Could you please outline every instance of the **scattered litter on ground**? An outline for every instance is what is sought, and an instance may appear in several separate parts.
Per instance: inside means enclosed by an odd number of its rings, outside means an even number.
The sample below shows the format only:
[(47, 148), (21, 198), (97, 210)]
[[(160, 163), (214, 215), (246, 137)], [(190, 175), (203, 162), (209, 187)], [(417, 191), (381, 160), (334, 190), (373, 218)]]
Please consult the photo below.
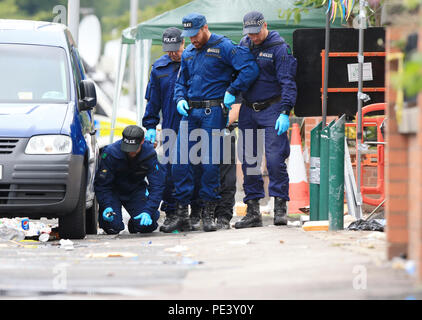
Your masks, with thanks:
[(364, 238), (371, 239), (382, 240), (386, 240), (386, 235), (385, 233), (377, 232), (373, 232), (371, 233)]
[(405, 266), (406, 260), (401, 258), (396, 257), (392, 259), (392, 268), (396, 270), (404, 270), (405, 268)]
[(303, 225), (305, 222), (310, 221), (310, 216), (308, 215), (301, 215), (300, 220), (301, 225)]
[(374, 219), (374, 221), (375, 221), (384, 227), (385, 227), (386, 223), (386, 219)]
[(304, 213), (309, 213), (310, 211), (310, 206), (307, 206), (299, 208), (300, 211)]
[(179, 253), (185, 251), (189, 250), (188, 249), (188, 247), (180, 245), (177, 245), (177, 246), (169, 248), (164, 249), (164, 251), (169, 252), (174, 252)]
[(12, 239), (10, 240), (6, 240), (10, 243), (8, 244), (10, 245), (4, 244), (1, 246), (0, 247), (8, 247), (11, 245), (9, 244), (14, 244), (16, 246), (27, 249), (37, 249), (39, 246), (39, 242), (38, 241), (28, 240), (21, 240), (17, 241)]
[(287, 226), (290, 227), (300, 227), (302, 225), (300, 221), (287, 221)]
[(416, 265), (414, 261), (412, 260), (408, 260), (405, 265), (405, 269), (408, 274), (410, 275), (414, 275), (416, 271)]
[(227, 242), (230, 244), (239, 245), (246, 245), (252, 242), (251, 241), (250, 239), (241, 239), (243, 240), (231, 241)]
[(392, 259), (392, 268), (396, 270), (402, 270), (406, 271), (409, 275), (414, 275), (416, 271), (416, 265), (414, 261), (412, 260), (408, 260), (398, 257), (396, 257)]
[[(384, 226), (383, 222), (378, 219), (368, 221), (361, 219), (358, 220), (350, 224), (347, 228), (347, 230), (356, 231), (384, 231)], [(383, 220), (385, 219), (380, 219)]]
[(327, 220), (323, 220), (319, 221), (311, 221), (305, 222), (303, 226), (302, 227), (304, 231), (328, 231), (329, 227), (329, 221)]
[(271, 215), (271, 214), (273, 211), (273, 207), (268, 203), (269, 204), (260, 206), (260, 210), (261, 214), (266, 215)]
[(91, 253), (87, 255), (86, 254), (86, 258), (117, 258), (115, 257), (121, 258), (119, 257), (126, 258), (134, 258), (138, 257), (138, 255), (134, 253), (128, 252), (106, 252), (104, 253)]
[(67, 251), (73, 250), (74, 248), (73, 242), (71, 240), (67, 239), (61, 239), (60, 242), (60, 248), (62, 248), (66, 250)]
[(201, 261), (197, 261), (192, 259), (188, 257), (183, 257), (181, 261), (181, 264), (188, 265), (194, 265), (203, 264), (203, 262)]
[(299, 227), (301, 226), (301, 222), (299, 221), (288, 221), (287, 226), (294, 227)]
[(234, 209), (236, 216), (245, 216), (246, 214), (247, 205), (241, 202), (236, 202)]
[(12, 227), (8, 226), (4, 224), (0, 224), (0, 239), (7, 240), (12, 240), (19, 241), (25, 239), (25, 233), (21, 230), (16, 229)]
[(46, 233), (42, 233), (39, 237), (39, 241), (45, 243), (43, 242), (47, 242), (49, 240), (50, 236), (50, 235)]
[[(26, 218), (2, 218), (0, 221), (0, 238), (6, 240), (14, 240), (18, 241), (26, 239), (38, 240), (42, 234), (50, 234), (52, 231), (52, 225), (48, 225), (40, 221), (36, 221), (30, 220)], [(54, 234), (53, 238), (58, 238), (58, 234)], [(45, 239), (46, 235), (42, 237)]]
[(59, 231), (58, 233), (58, 228), (53, 228), (49, 234), (50, 235), (49, 240), (49, 241), (56, 240), (60, 240)]
[(344, 221), (343, 223), (345, 228), (347, 228), (351, 223), (356, 221), (356, 218), (353, 216), (348, 214), (344, 216)]
[(375, 249), (375, 245), (374, 244), (362, 243), (361, 242), (361, 246), (362, 246), (369, 249)]
[(38, 249), (38, 245), (23, 245), (23, 248), (28, 249)]
[(350, 245), (350, 244), (338, 242), (334, 242), (330, 244), (330, 246), (335, 247), (341, 247), (346, 245)]

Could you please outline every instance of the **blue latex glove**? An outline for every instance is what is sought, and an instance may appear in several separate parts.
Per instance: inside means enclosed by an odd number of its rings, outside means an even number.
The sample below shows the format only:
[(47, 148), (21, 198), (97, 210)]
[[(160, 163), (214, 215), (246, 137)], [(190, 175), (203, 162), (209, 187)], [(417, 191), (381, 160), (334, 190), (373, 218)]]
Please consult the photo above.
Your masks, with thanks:
[(287, 131), (289, 127), (289, 116), (281, 113), (277, 120), (275, 126), (275, 130), (277, 131), (277, 135), (280, 135)]
[(156, 130), (154, 129), (148, 129), (145, 135), (145, 140), (147, 140), (151, 142), (152, 143), (154, 143), (156, 138)]
[(142, 212), (142, 213), (135, 217), (134, 218), (135, 220), (139, 220), (140, 218), (140, 225), (143, 226), (148, 226), (152, 224), (152, 220), (149, 214), (145, 212)]
[(230, 111), (231, 109), (232, 103), (233, 105), (236, 99), (235, 96), (226, 91), (225, 93), (224, 100), (224, 104)]
[(114, 214), (114, 210), (110, 207), (109, 207), (104, 210), (102, 215), (104, 220), (110, 222), (112, 222), (114, 218), (114, 215), (111, 215), (109, 216), (106, 214), (111, 213), (113, 212)]
[(177, 104), (177, 110), (182, 116), (186, 116), (187, 118), (188, 114), (187, 111), (189, 110), (189, 106), (186, 100), (180, 100)]

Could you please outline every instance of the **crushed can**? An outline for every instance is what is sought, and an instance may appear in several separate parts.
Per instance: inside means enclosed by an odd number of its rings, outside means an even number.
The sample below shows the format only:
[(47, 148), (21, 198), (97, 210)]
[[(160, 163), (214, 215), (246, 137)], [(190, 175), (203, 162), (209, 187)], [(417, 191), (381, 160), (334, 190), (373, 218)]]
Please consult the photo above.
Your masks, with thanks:
[(21, 221), (21, 223), (22, 229), (26, 231), (29, 230), (29, 219), (27, 218), (23, 218)]

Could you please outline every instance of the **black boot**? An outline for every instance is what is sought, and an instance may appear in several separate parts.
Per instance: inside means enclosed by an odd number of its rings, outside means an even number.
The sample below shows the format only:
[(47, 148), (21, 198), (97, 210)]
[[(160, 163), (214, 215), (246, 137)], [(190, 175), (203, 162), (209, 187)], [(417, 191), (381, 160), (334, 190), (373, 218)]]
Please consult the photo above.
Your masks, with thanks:
[(177, 204), (176, 207), (176, 211), (174, 219), (170, 221), (167, 225), (162, 225), (160, 229), (160, 231), (167, 233), (170, 233), (176, 230), (181, 231), (191, 231), (191, 225), (189, 217), (188, 209), (188, 205), (183, 205)]
[(274, 225), (287, 225), (287, 211), (286, 200), (283, 199), (279, 197), (274, 197)]
[(223, 217), (224, 218), (217, 218), (217, 223), (216, 225), (218, 230), (223, 229), (230, 229), (230, 221), (227, 219)]
[(201, 225), (202, 211), (203, 208), (199, 206), (192, 206), (191, 204), (190, 223), (191, 221), (192, 231), (197, 231), (201, 229)]
[(247, 208), (247, 212), (246, 216), (239, 221), (235, 223), (235, 227), (236, 229), (253, 227), (261, 227), (263, 226), (261, 213), (260, 214), (259, 199), (252, 199), (247, 201), (246, 200)]
[(217, 230), (217, 227), (214, 220), (214, 214), (217, 203), (216, 202), (206, 201), (208, 202), (204, 202), (204, 207), (202, 213), (203, 231), (208, 232)]
[(170, 224), (175, 223), (172, 221), (176, 220), (176, 216), (175, 212), (170, 213), (172, 214), (167, 214), (166, 212), (166, 217), (163, 223), (164, 224), (160, 226), (159, 231), (165, 232), (162, 229), (167, 227)]
[(232, 219), (233, 215), (233, 209), (234, 203), (232, 204), (225, 203), (217, 205), (215, 212), (216, 222), (217, 228), (218, 230), (223, 229), (230, 229), (230, 220)]

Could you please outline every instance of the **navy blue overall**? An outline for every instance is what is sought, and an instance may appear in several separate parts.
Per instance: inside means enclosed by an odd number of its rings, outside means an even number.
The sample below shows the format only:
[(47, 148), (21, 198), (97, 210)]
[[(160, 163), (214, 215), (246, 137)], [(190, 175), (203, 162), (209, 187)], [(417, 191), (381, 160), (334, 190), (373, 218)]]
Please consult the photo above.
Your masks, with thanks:
[[(247, 90), (251, 83), (258, 77), (258, 67), (248, 48), (234, 45), (231, 40), (220, 35), (211, 34), (210, 40), (200, 49), (196, 49), (192, 44), (188, 46), (182, 55), (181, 69), (175, 87), (175, 93), (174, 97), (176, 104), (181, 100), (192, 101), (202, 101), (213, 100), (222, 102), (226, 91), (234, 95)], [(216, 102), (207, 108), (190, 108), (188, 117), (183, 117), (180, 123), (177, 145), (177, 158), (172, 166), (172, 172), (174, 180), (176, 193), (176, 200), (182, 205), (189, 204), (194, 191), (194, 170), (189, 154), (193, 147), (199, 143), (204, 147), (208, 146), (208, 152), (206, 156), (202, 151), (199, 198), (204, 201), (214, 201), (220, 198), (219, 194), (220, 178), (219, 164), (221, 160), (221, 139), (213, 137), (213, 129), (220, 131), (225, 127), (226, 121), (221, 106)], [(197, 141), (191, 137), (192, 132), (199, 128), (204, 130), (209, 140), (204, 142), (201, 137)], [(237, 78), (233, 79), (234, 72), (238, 72)]]
[[(166, 54), (156, 60), (152, 67), (150, 77), (145, 96), (145, 99), (148, 101), (143, 119), (142, 125), (147, 129), (155, 129), (160, 121), (160, 111), (162, 118), (161, 129), (172, 129), (177, 135), (181, 118), (181, 115), (177, 112), (176, 105), (174, 101), (174, 87), (178, 73), (180, 69), (180, 62), (172, 61), (170, 57)], [(163, 201), (160, 209), (165, 212), (167, 217), (175, 213), (174, 185), (171, 173), (171, 163), (167, 162), (164, 166), (166, 171), (166, 176), (165, 189), (163, 193)], [(172, 150), (166, 150), (165, 158), (169, 159)], [(163, 144), (168, 143), (169, 137), (165, 137)]]
[[(244, 179), (245, 202), (252, 199), (259, 199), (265, 197), (261, 172), (261, 160), (263, 152), (259, 145), (265, 146), (265, 155), (269, 178), (269, 197), (280, 197), (289, 202), (289, 179), (285, 162), (290, 154), (290, 147), (287, 132), (279, 136), (275, 128), (276, 121), (283, 111), (289, 113), (296, 103), (297, 89), (295, 80), (297, 63), (291, 52), (290, 47), (276, 31), (271, 31), (264, 42), (255, 47), (247, 35), (241, 40), (240, 45), (250, 48), (260, 68), (260, 73), (258, 78), (247, 92), (243, 94), (243, 101), (239, 116), (239, 157), (242, 164)], [(277, 100), (262, 111), (256, 111), (249, 105), (255, 102), (262, 102), (273, 99)]]
[[(141, 151), (134, 159), (130, 160), (125, 153), (121, 151), (121, 145), (122, 139), (112, 144), (105, 147), (101, 156), (99, 167), (95, 177), (94, 184), (95, 191), (99, 206), (99, 226), (109, 234), (121, 232), (124, 228), (121, 208), (123, 205), (131, 217), (128, 223), (128, 230), (132, 233), (148, 233), (154, 231), (158, 226), (157, 221), (159, 217), (159, 213), (158, 208), (162, 199), (162, 195), (165, 185), (165, 171), (162, 166), (158, 161), (156, 153), (152, 144), (146, 140), (143, 144)], [(150, 215), (153, 222), (150, 226), (141, 226), (138, 221), (132, 218), (145, 211)], [(108, 222), (103, 219), (102, 213), (107, 207), (111, 207), (116, 214), (112, 222)], [(144, 180), (148, 178), (148, 183)]]

